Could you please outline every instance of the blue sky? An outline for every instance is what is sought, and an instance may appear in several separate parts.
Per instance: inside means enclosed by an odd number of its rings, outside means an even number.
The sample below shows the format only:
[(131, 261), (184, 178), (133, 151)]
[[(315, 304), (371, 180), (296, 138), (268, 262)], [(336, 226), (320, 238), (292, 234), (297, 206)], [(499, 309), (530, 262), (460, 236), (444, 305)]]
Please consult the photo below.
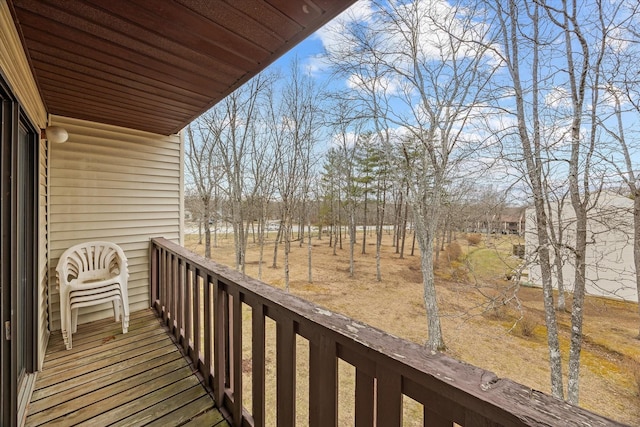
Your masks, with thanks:
[[(337, 40), (324, 28), (309, 37), (291, 50), (272, 65), (272, 67), (277, 67), (285, 76), (292, 59), (297, 56), (300, 64), (307, 71), (311, 70), (313, 76), (320, 85), (331, 85), (346, 86), (346, 81), (340, 81), (334, 80), (327, 82), (328, 74), (323, 73), (317, 58), (323, 51), (325, 45), (329, 50), (333, 46), (337, 46)], [(545, 99), (548, 107), (553, 108), (561, 107), (562, 102), (568, 101), (568, 95), (561, 81), (552, 81), (554, 82), (547, 81), (546, 84), (552, 84), (552, 86), (546, 88), (548, 95)], [(371, 6), (368, 1), (363, 0), (356, 3), (346, 14), (337, 19), (345, 19), (347, 20), (363, 18)], [(499, 128), (503, 128), (514, 125), (510, 122), (504, 122), (510, 118), (500, 117), (500, 122), (495, 124)], [(636, 122), (635, 118), (629, 118), (627, 125)], [(562, 127), (559, 129), (554, 129), (556, 133), (563, 130)], [(635, 132), (635, 126), (630, 126)], [(554, 135), (549, 135), (552, 140), (557, 138), (551, 138)], [(328, 26), (333, 25), (329, 22)], [(562, 135), (558, 138), (563, 139)], [(601, 138), (606, 135), (600, 135)], [(509, 102), (508, 98), (505, 102)]]

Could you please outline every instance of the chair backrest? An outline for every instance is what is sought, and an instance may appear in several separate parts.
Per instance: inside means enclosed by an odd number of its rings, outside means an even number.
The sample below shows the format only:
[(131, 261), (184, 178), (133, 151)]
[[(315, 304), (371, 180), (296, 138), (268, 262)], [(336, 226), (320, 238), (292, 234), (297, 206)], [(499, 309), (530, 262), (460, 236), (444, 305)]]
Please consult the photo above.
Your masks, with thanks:
[(123, 275), (124, 279), (128, 277), (128, 268), (126, 256), (120, 247), (112, 242), (100, 241), (93, 241), (75, 245), (67, 249), (60, 257), (56, 270), (59, 285), (67, 284), (75, 279), (80, 279), (80, 281), (88, 281), (100, 279), (107, 274), (112, 275)]

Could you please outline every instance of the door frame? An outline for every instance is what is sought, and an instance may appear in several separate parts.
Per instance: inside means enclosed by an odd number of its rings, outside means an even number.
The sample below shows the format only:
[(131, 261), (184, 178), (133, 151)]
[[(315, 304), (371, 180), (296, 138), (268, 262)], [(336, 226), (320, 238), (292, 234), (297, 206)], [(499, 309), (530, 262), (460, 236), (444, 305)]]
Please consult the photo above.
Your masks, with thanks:
[[(1, 237), (0, 250), (0, 400), (0, 425), (19, 425), (19, 399), (27, 382), (21, 381), (16, 368), (20, 357), (26, 374), (35, 372), (37, 365), (37, 319), (38, 259), (38, 193), (39, 161), (39, 134), (16, 99), (4, 76), (0, 74), (0, 233)], [(18, 319), (18, 313), (14, 308), (18, 306), (18, 282), (22, 278), (26, 287), (24, 310), (24, 319)], [(25, 149), (24, 164), (19, 164), (18, 146), (19, 140), (19, 131), (21, 127), (27, 132), (28, 145)], [(21, 237), (27, 245), (23, 255), (25, 268), (23, 272), (18, 272), (18, 241)], [(24, 218), (18, 218), (19, 203), (25, 203), (26, 209)], [(24, 220), (25, 231), (23, 235), (18, 234), (18, 220)], [(22, 338), (24, 349), (18, 349), (18, 335)], [(28, 193), (24, 195), (24, 185)], [(20, 190), (21, 197), (17, 198)]]

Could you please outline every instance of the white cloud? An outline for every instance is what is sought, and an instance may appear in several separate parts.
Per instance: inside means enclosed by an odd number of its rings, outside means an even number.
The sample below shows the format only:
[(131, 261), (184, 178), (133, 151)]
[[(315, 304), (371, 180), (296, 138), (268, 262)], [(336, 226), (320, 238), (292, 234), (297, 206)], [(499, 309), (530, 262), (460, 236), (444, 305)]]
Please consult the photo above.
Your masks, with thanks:
[(330, 52), (338, 49), (343, 42), (341, 35), (343, 34), (343, 29), (355, 22), (365, 22), (370, 19), (372, 12), (372, 6), (370, 0), (359, 0), (350, 7), (319, 30), (315, 34), (321, 41), (325, 49)]
[(571, 104), (571, 98), (567, 90), (561, 87), (555, 87), (545, 96), (544, 101), (547, 106), (556, 108), (563, 107), (569, 107)]
[(401, 89), (400, 81), (396, 78), (390, 78), (385, 76), (371, 77), (354, 74), (348, 77), (346, 83), (349, 88), (369, 93), (375, 90), (375, 92), (389, 96), (397, 94)]
[(330, 141), (329, 143), (330, 147), (334, 147), (344, 149), (351, 149), (355, 144), (357, 140), (360, 135), (356, 133), (352, 132), (348, 132), (340, 134), (332, 134), (330, 137)]

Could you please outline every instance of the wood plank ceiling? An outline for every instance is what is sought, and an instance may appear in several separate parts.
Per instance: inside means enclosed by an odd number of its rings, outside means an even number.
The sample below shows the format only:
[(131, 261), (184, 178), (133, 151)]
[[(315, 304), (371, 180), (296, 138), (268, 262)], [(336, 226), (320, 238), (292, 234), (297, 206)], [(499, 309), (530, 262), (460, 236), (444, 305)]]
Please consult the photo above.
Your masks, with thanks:
[(283, 54), (352, 4), (354, 0), (116, 0), (8, 0), (48, 113), (110, 124), (168, 135), (178, 132), (191, 121), (266, 67)]

